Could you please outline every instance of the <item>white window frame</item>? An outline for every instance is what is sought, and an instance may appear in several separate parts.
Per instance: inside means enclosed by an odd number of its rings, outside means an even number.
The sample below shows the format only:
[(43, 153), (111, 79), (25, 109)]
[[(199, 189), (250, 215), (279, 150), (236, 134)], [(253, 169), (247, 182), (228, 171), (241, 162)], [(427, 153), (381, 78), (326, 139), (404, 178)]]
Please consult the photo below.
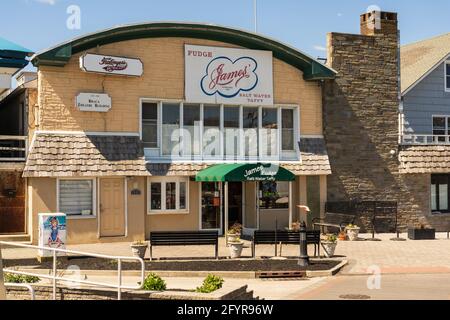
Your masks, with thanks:
[[(189, 214), (189, 197), (190, 181), (189, 177), (151, 177), (147, 179), (147, 215), (157, 215), (180, 214)], [(157, 210), (151, 210), (151, 183), (161, 183), (161, 209)], [(176, 209), (168, 210), (166, 208), (166, 183), (176, 183)], [(180, 183), (184, 183), (182, 182), (186, 183), (186, 209), (180, 209)]]
[(432, 121), (431, 126), (432, 130), (432, 134), (434, 137), (434, 118), (444, 118), (445, 120), (445, 130), (446, 134), (445, 134), (446, 136), (450, 129), (449, 127), (450, 115), (432, 115)]
[(199, 186), (199, 193), (198, 197), (199, 205), (199, 229), (202, 231), (219, 231), (219, 235), (223, 235), (223, 222), (224, 214), (223, 210), (224, 192), (224, 183), (222, 182), (218, 182), (212, 181), (209, 183), (218, 183), (219, 187), (220, 199), (220, 223), (219, 221), (220, 227), (218, 228), (213, 229), (207, 228), (203, 228), (202, 213), (202, 201), (203, 185), (202, 187), (203, 182), (198, 182)]
[(444, 64), (444, 91), (446, 92), (450, 92), (450, 88), (447, 87), (447, 85), (448, 77), (450, 77), (450, 73), (448, 76), (447, 74), (447, 66), (450, 65), (450, 60), (446, 60)]
[(139, 136), (142, 141), (143, 137), (143, 121), (142, 108), (144, 103), (152, 103), (157, 105), (157, 147), (155, 148), (145, 148), (148, 149), (155, 150), (159, 150), (161, 145), (161, 137), (159, 127), (160, 129), (161, 115), (161, 104), (159, 100), (140, 99), (139, 108)]
[[(261, 142), (262, 108), (271, 108), (278, 109), (278, 128), (279, 132), (278, 147), (279, 159), (282, 161), (298, 161), (300, 158), (300, 151), (296, 144), (300, 138), (300, 106), (297, 104), (275, 104), (271, 106), (238, 105), (228, 104), (217, 104), (191, 103), (200, 105), (201, 139), (200, 143), (201, 153), (199, 156), (194, 156), (194, 160), (191, 156), (186, 157), (183, 153), (183, 130), (180, 131), (180, 141), (181, 155), (173, 157), (162, 154), (161, 140), (162, 138), (162, 122), (163, 104), (174, 103), (180, 105), (180, 130), (184, 127), (183, 118), (184, 104), (192, 104), (182, 100), (174, 99), (140, 98), (139, 117), (139, 135), (142, 140), (142, 103), (158, 103), (158, 148), (144, 148), (146, 157), (153, 159), (157, 159), (166, 161), (181, 161), (186, 160), (190, 161), (205, 162), (218, 161), (222, 162), (231, 161), (225, 157), (224, 132), (224, 109), (228, 107), (239, 107), (240, 117), (240, 129), (243, 134), (243, 108), (250, 107), (258, 108), (258, 138)], [(203, 122), (204, 118), (204, 105), (217, 105), (221, 109), (220, 124), (220, 154), (214, 157), (210, 157), (203, 154), (204, 148), (202, 139), (204, 126)], [(282, 150), (282, 126), (281, 109), (292, 109), (294, 118), (294, 150), (290, 151), (286, 151)], [(238, 153), (240, 154), (235, 157), (240, 161), (274, 161), (274, 157), (269, 157), (265, 159), (261, 159), (261, 149), (258, 147), (258, 155), (256, 158), (246, 159), (245, 154), (244, 145), (242, 142)], [(244, 137), (241, 135), (241, 143)]]
[[(291, 202), (292, 199), (291, 199), (290, 195), (288, 195), (289, 199), (287, 208), (267, 208), (269, 209), (263, 208), (260, 205), (261, 198), (260, 195), (261, 189), (260, 191), (261, 186), (261, 182), (258, 182), (257, 185), (257, 199), (258, 207), (259, 207), (261, 211), (268, 211), (266, 212), (275, 211), (280, 211), (284, 210), (287, 211), (289, 210), (289, 206)], [(280, 182), (287, 183), (289, 189), (289, 182), (285, 181), (275, 181), (278, 183)], [(293, 198), (293, 195), (292, 196)]]
[(85, 180), (92, 181), (92, 193), (93, 198), (92, 209), (92, 214), (88, 215), (66, 215), (67, 219), (75, 219), (73, 220), (80, 219), (96, 219), (97, 217), (97, 208), (98, 204), (97, 199), (97, 179), (95, 178), (73, 177), (68, 177), (66, 178), (57, 178), (56, 184), (57, 212), (60, 212), (60, 182), (61, 180), (65, 181), (76, 180), (76, 181), (81, 180)]

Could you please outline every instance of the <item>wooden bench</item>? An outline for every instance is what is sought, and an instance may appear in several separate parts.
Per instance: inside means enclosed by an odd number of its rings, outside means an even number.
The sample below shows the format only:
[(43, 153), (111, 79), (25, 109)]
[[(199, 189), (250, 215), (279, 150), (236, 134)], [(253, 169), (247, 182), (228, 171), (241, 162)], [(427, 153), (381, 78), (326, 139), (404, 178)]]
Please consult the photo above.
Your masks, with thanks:
[(314, 231), (317, 227), (325, 234), (325, 228), (332, 228), (339, 229), (340, 232), (344, 231), (346, 226), (350, 224), (354, 224), (356, 219), (356, 214), (349, 214), (337, 213), (327, 212), (324, 218), (314, 218), (312, 221)]
[[(254, 234), (252, 244), (252, 255), (254, 259), (256, 255), (256, 244), (275, 244), (275, 255), (277, 255), (277, 245), (289, 244), (300, 245), (300, 232), (296, 231), (255, 231)], [(321, 235), (319, 230), (313, 230), (311, 231), (307, 231), (306, 236), (307, 240), (307, 244), (314, 244), (314, 257), (320, 256), (320, 245)]]
[(150, 232), (150, 260), (152, 260), (152, 246), (181, 246), (196, 245), (200, 246), (207, 245), (215, 245), (215, 258), (218, 259), (218, 250), (219, 240), (218, 242), (219, 235), (218, 231), (184, 231), (180, 232)]

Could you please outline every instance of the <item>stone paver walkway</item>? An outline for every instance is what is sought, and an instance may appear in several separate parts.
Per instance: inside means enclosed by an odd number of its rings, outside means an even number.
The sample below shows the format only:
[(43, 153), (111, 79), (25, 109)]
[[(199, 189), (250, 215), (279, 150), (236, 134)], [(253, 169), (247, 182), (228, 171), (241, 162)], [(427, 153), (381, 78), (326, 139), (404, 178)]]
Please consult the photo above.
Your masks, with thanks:
[[(336, 252), (337, 258), (349, 260), (349, 264), (342, 273), (359, 274), (373, 273), (368, 267), (379, 268), (382, 273), (450, 273), (450, 242), (447, 238), (447, 234), (438, 234), (438, 240), (424, 241), (412, 241), (396, 242), (388, 240), (395, 236), (391, 234), (377, 235), (382, 241), (377, 242), (367, 241), (347, 242), (339, 242)], [(155, 258), (187, 259), (192, 258), (212, 258), (214, 254), (214, 248), (210, 246), (189, 246), (185, 247), (156, 247), (153, 251)], [(104, 244), (69, 245), (68, 249), (113, 255), (131, 256), (131, 251), (128, 243), (112, 243)], [(32, 258), (36, 257), (36, 250), (30, 249), (4, 248), (3, 253), (4, 259), (11, 259)], [(257, 245), (257, 257), (264, 256), (270, 257), (274, 256), (274, 246)], [(298, 246), (283, 246), (283, 256), (298, 256)], [(221, 257), (229, 257), (229, 251), (225, 246), (224, 239), (220, 238), (219, 253)], [(251, 257), (251, 248), (245, 248), (243, 253), (244, 257)], [(370, 235), (361, 235), (361, 238), (370, 238)], [(310, 256), (313, 252), (313, 247), (309, 247)], [(405, 233), (401, 237), (406, 238)]]

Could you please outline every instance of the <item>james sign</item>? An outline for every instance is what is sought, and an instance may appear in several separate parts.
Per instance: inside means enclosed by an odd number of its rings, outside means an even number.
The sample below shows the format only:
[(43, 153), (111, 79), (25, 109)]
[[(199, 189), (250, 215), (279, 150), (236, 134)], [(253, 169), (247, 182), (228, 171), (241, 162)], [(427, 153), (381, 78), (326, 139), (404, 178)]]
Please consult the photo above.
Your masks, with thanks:
[(208, 103), (238, 104), (251, 105), (273, 105), (273, 87), (272, 52), (241, 49), (185, 45), (185, 68), (186, 98), (187, 102)]

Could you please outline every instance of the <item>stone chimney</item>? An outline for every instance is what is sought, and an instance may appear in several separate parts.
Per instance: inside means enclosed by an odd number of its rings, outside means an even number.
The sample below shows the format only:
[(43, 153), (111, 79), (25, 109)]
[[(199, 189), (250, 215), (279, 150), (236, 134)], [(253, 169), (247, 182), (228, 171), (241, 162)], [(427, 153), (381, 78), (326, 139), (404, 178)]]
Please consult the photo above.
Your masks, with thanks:
[[(327, 193), (328, 201), (347, 201), (351, 200), (374, 201), (397, 201), (401, 194), (397, 156), (392, 156), (392, 151), (398, 150), (399, 66), (399, 39), (397, 13), (371, 12), (361, 15), (361, 34), (335, 33), (328, 33), (328, 64), (338, 72), (336, 80), (326, 80), (323, 86), (323, 114), (324, 134), (333, 174), (327, 178)], [(370, 224), (370, 214), (362, 217), (358, 223), (367, 228)], [(386, 226), (383, 231), (391, 231)]]
[(391, 34), (396, 36), (398, 32), (398, 24), (397, 13), (377, 11), (373, 11), (361, 15), (360, 18), (361, 35), (373, 36), (377, 34), (382, 34), (387, 35)]

